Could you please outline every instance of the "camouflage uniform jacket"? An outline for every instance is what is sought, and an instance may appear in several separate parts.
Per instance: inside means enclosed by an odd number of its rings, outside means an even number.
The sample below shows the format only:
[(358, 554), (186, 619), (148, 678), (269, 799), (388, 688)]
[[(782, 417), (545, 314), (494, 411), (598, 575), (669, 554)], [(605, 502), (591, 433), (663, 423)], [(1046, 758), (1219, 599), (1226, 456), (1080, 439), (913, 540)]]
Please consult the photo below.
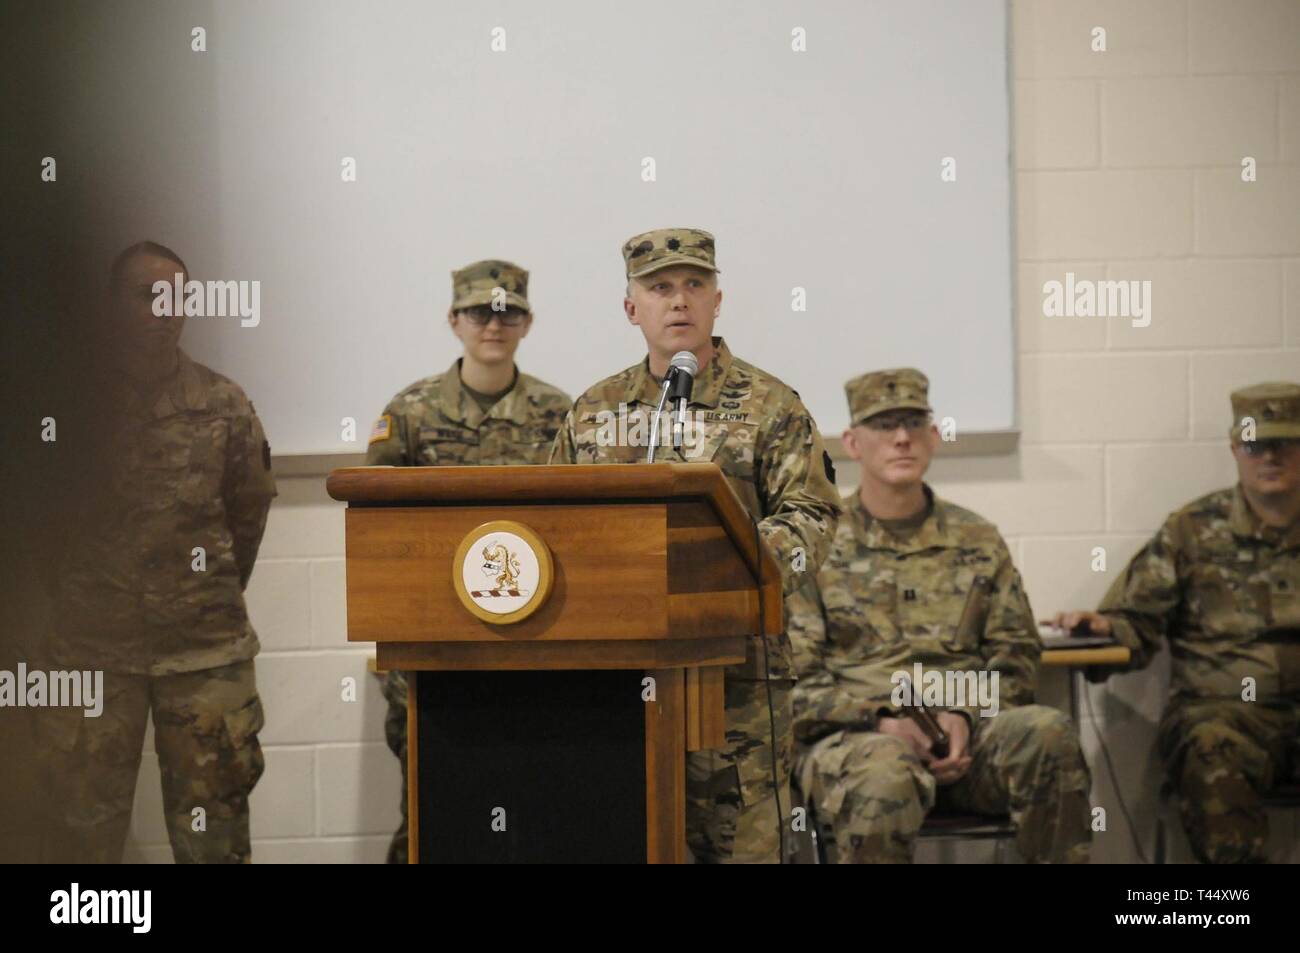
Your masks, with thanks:
[[(147, 403), (125, 379), (117, 382), (117, 405), (121, 411), (113, 441), (114, 462), (106, 476), (103, 504), (94, 519), (64, 545), (57, 602), (55, 655), (67, 664), (129, 674), (168, 675), (217, 667), (254, 658), (260, 645), (248, 618), (243, 593), (253, 570), (275, 489), (267, 440), (252, 405), (238, 385), (180, 352), (178, 370)], [(195, 547), (201, 547), (206, 568), (200, 569)]]
[[(1032, 703), (1041, 644), (1021, 578), (996, 527), (972, 512), (935, 497), (928, 486), (924, 490), (933, 503), (932, 512), (912, 535), (899, 539), (869, 515), (856, 492), (849, 496), (829, 555), (817, 575), (790, 600), (789, 615), (798, 679), (794, 693), (796, 738), (804, 743), (845, 727), (868, 729), (882, 710), (892, 711), (893, 673), (903, 671), (912, 679), (914, 663), (925, 670), (998, 672), (999, 707)], [(975, 727), (979, 704), (960, 707)]]
[(1244, 677), (1255, 678), (1257, 700), (1300, 697), (1300, 667), (1295, 656), (1300, 652), (1300, 520), (1284, 531), (1265, 526), (1250, 509), (1239, 486), (1211, 493), (1174, 512), (1110, 587), (1099, 609), (1110, 618), (1115, 638), (1133, 652), (1129, 668), (1145, 667), (1159, 648), (1161, 637), (1168, 637), (1172, 659), (1171, 699), (1225, 697), (1241, 700)]
[(513, 388), (485, 413), (461, 385), (458, 360), (446, 372), (421, 379), (401, 391), (390, 401), (372, 432), (366, 458), (366, 465), (422, 466), (544, 464), (571, 400), (559, 389), (520, 372)]
[[(784, 591), (791, 591), (806, 572), (815, 571), (827, 552), (840, 506), (831, 466), (815, 424), (796, 392), (769, 374), (732, 355), (722, 338), (714, 338), (715, 354), (696, 379), (688, 408), (692, 416), (692, 436), (679, 451), (661, 444), (655, 455), (658, 462), (716, 463), (752, 517), (780, 567)], [(594, 385), (577, 399), (557, 437), (551, 463), (643, 463), (648, 445), (648, 428), (627, 427), (630, 440), (611, 439), (617, 432), (610, 419), (624, 405), (628, 414), (650, 419), (659, 401), (660, 384), (649, 374), (648, 359)], [(768, 669), (773, 678), (790, 678), (792, 670), (788, 638), (783, 633), (768, 640)], [(756, 637), (750, 640), (747, 663), (728, 670), (733, 678), (763, 678), (764, 666)], [(796, 568), (795, 549), (804, 551), (803, 570)], [(630, 435), (644, 430), (639, 444)]]

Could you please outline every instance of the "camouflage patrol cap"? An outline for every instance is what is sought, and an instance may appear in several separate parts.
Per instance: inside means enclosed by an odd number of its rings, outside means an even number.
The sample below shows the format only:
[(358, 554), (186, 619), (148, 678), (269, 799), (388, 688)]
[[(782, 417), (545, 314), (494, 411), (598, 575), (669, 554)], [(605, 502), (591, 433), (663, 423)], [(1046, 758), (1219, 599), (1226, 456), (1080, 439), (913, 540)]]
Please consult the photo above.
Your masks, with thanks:
[(928, 402), (928, 378), (919, 370), (912, 368), (896, 368), (866, 373), (847, 382), (845, 388), (849, 403), (851, 423), (855, 425), (873, 416), (890, 410), (909, 409), (931, 412), (931, 408)]
[(493, 291), (499, 287), (505, 295), (505, 305), (519, 308), (531, 313), (531, 308), (527, 300), (528, 271), (510, 262), (501, 260), (486, 260), (476, 262), (452, 272), (454, 299), (451, 306), (454, 311), (481, 305), (492, 305), (496, 299)]
[(629, 279), (643, 276), (670, 266), (690, 265), (718, 272), (715, 261), (715, 240), (712, 234), (703, 230), (691, 228), (668, 228), (654, 230), (633, 236), (624, 243), (622, 251), (625, 262), (626, 274)]
[(1262, 440), (1285, 438), (1300, 438), (1300, 384), (1285, 382), (1267, 382), (1234, 391), (1230, 396), (1233, 412), (1233, 423), (1230, 433), (1233, 439), (1238, 439), (1242, 432), (1243, 420), (1249, 418), (1255, 422), (1255, 439)]

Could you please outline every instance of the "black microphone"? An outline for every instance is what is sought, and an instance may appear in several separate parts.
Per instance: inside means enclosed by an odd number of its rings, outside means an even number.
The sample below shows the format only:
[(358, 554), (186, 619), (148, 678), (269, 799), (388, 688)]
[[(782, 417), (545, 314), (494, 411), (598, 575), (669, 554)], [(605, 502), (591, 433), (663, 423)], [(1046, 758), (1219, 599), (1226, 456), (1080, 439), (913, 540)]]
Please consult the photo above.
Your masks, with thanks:
[(671, 360), (668, 374), (671, 379), (668, 398), (676, 402), (677, 412), (673, 427), (673, 447), (677, 450), (681, 449), (683, 442), (683, 435), (687, 406), (693, 388), (694, 378), (699, 368), (698, 360), (692, 352), (683, 350), (675, 354)]

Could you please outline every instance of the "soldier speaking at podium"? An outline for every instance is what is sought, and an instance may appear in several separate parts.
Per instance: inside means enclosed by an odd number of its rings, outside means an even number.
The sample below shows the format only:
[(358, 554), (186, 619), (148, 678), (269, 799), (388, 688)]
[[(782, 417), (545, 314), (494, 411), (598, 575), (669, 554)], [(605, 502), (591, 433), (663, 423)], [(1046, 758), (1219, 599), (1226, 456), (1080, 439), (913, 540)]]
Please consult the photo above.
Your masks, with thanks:
[[(636, 235), (622, 246), (628, 284), (623, 307), (628, 321), (642, 332), (648, 349), (647, 359), (592, 386), (575, 401), (556, 439), (550, 463), (609, 464), (645, 462), (652, 427), (643, 426), (659, 406), (661, 385), (676, 354), (690, 351), (698, 367), (687, 406), (688, 422), (669, 443), (670, 425), (657, 429), (656, 462), (716, 463), (758, 527), (781, 568), (784, 592), (792, 591), (806, 572), (815, 572), (830, 546), (840, 508), (831, 465), (814, 421), (794, 390), (773, 376), (732, 355), (724, 340), (711, 334), (721, 308), (713, 235), (694, 228), (669, 228)], [(791, 764), (791, 649), (784, 631), (780, 635), (748, 639), (746, 662), (727, 668), (725, 678), (726, 745), (723, 749), (692, 752), (687, 757), (686, 823), (688, 845), (698, 862), (779, 862), (781, 840), (775, 774), (782, 809), (788, 811)]]

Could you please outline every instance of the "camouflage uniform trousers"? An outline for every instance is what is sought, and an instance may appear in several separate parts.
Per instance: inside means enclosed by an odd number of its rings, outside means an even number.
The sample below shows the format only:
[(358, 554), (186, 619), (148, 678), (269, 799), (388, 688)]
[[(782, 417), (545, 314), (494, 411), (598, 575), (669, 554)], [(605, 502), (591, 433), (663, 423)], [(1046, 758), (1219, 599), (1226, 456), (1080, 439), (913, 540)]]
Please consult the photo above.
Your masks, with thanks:
[(1157, 742), (1166, 771), (1176, 792), (1181, 821), (1197, 858), (1204, 863), (1264, 862), (1269, 825), (1260, 797), (1277, 783), (1287, 781), (1300, 767), (1300, 706), (1274, 706), (1231, 699), (1174, 701), (1162, 718)]
[(835, 732), (800, 752), (798, 768), (801, 787), (816, 809), (818, 822), (833, 829), (838, 861), (845, 863), (911, 863), (915, 840), (926, 815), (937, 805), (947, 811), (992, 815), (1009, 814), (1017, 828), (1017, 849), (1027, 862), (1087, 862), (1090, 837), (1089, 772), (1074, 728), (1068, 717), (1052, 707), (1033, 705), (1005, 710), (992, 718), (978, 718), (971, 747), (972, 762), (966, 774), (954, 784), (940, 787), (905, 740), (877, 732)]
[(779, 756), (775, 766), (780, 788), (780, 805), (783, 816), (779, 817), (773, 786), (772, 727), (765, 681), (732, 678), (729, 671), (725, 679), (726, 746), (722, 749), (688, 752), (686, 770), (686, 825), (688, 846), (697, 863), (780, 863), (781, 828), (789, 830), (792, 747), (792, 680), (776, 679), (769, 681)]
[[(248, 798), (265, 767), (257, 735), (265, 720), (256, 688), (253, 661), (164, 677), (105, 672), (103, 709), (100, 717), (86, 718), (81, 707), (51, 708), (42, 712), (39, 726), (51, 758), (52, 835), (46, 859), (55, 862), (120, 863), (130, 822), (148, 715), (152, 711), (156, 750), (160, 764), (165, 820), (176, 863), (248, 863), (251, 858)], [(204, 808), (203, 830), (196, 830), (196, 807)]]
[(385, 736), (389, 748), (397, 757), (401, 765), (402, 783), (400, 802), (401, 816), (400, 825), (394, 834), (386, 856), (386, 862), (392, 864), (408, 864), (408, 767), (407, 752), (408, 724), (407, 720), (408, 690), (407, 673), (399, 671), (380, 673), (383, 694), (389, 705), (385, 719)]

